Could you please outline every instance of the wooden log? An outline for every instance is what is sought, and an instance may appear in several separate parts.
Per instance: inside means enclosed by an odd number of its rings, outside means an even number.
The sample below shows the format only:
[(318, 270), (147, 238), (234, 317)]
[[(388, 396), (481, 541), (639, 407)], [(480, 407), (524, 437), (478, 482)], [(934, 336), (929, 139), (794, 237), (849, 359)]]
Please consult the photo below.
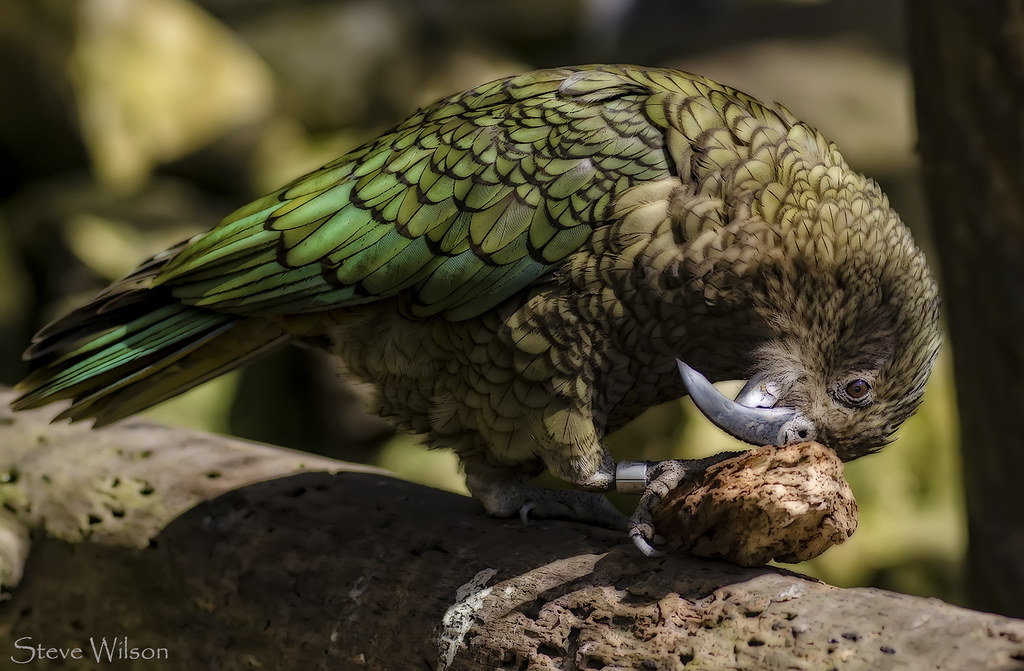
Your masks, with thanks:
[[(889, 669), (1024, 668), (1024, 622), (873, 589), (839, 589), (775, 568), (751, 568), (675, 555), (653, 560), (642, 557), (620, 534), (570, 522), (498, 520), (485, 516), (477, 502), (334, 461), (225, 438), (131, 422), (94, 432), (80, 426), (46, 425), (50, 412), (11, 413), (0, 409), (0, 489), (6, 533), (0, 533), (7, 588), (0, 610), (0, 665), (30, 661), (46, 669), (44, 658), (68, 657), (62, 668), (92, 669), (110, 660), (125, 669), (566, 669)], [(11, 561), (27, 556), (20, 579)]]

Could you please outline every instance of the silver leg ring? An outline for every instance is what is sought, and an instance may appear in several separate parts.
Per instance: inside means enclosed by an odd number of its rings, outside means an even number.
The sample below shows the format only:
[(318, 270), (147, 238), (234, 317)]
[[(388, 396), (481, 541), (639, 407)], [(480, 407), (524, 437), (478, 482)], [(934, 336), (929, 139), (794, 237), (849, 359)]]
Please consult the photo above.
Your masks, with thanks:
[(616, 487), (616, 492), (624, 494), (641, 494), (645, 490), (648, 483), (647, 478), (648, 462), (644, 461), (619, 461), (616, 465), (615, 481)]

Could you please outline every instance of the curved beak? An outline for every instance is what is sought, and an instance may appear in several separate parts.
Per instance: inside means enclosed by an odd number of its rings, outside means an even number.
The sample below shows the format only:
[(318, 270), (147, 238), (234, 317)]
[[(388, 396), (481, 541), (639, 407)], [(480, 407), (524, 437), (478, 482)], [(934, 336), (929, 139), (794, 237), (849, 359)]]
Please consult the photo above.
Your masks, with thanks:
[(814, 439), (816, 433), (812, 424), (795, 409), (786, 407), (774, 407), (776, 399), (769, 389), (751, 379), (735, 400), (731, 400), (719, 392), (708, 379), (682, 361), (676, 360), (680, 374), (691, 398), (699, 410), (715, 425), (736, 438), (755, 445), (773, 445), (778, 446)]

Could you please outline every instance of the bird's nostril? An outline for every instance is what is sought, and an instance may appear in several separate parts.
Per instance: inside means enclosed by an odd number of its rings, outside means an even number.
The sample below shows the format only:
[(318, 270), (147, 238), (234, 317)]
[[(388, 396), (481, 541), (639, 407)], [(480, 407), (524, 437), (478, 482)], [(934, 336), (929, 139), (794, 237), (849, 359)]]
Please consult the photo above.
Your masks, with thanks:
[(803, 442), (813, 440), (816, 433), (813, 426), (807, 422), (802, 420), (793, 423), (786, 432), (786, 442), (792, 444), (792, 443)]

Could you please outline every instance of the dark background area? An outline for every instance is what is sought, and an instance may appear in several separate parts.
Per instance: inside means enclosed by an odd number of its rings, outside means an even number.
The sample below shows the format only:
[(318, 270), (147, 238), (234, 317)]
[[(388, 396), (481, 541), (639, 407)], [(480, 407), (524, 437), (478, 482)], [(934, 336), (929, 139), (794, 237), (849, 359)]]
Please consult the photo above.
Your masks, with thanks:
[[(783, 1), (761, 0), (388, 0), (138, 0), (122, 3), (100, 0), (9, 0), (0, 6), (0, 173), (0, 384), (14, 384), (25, 371), (19, 355), (37, 327), (133, 268), (142, 258), (213, 224), (240, 205), (367, 140), (438, 97), (505, 75), (540, 67), (597, 62), (619, 62), (676, 67), (705, 74), (763, 98), (778, 100), (837, 142), (852, 166), (879, 180), (934, 262), (920, 181), (903, 4), (887, 0)], [(963, 603), (962, 564), (966, 542), (950, 352), (947, 346), (920, 412), (884, 453), (851, 464), (847, 471), (861, 507), (861, 529), (850, 543), (799, 569), (840, 585), (874, 585)], [(451, 454), (428, 452), (361, 411), (362, 390), (344, 383), (320, 356), (291, 348), (152, 411), (158, 421), (219, 431), (347, 459), (381, 464), (411, 479), (464, 491)], [(620, 457), (649, 458), (710, 453), (731, 445), (681, 402), (653, 409), (611, 439)]]

